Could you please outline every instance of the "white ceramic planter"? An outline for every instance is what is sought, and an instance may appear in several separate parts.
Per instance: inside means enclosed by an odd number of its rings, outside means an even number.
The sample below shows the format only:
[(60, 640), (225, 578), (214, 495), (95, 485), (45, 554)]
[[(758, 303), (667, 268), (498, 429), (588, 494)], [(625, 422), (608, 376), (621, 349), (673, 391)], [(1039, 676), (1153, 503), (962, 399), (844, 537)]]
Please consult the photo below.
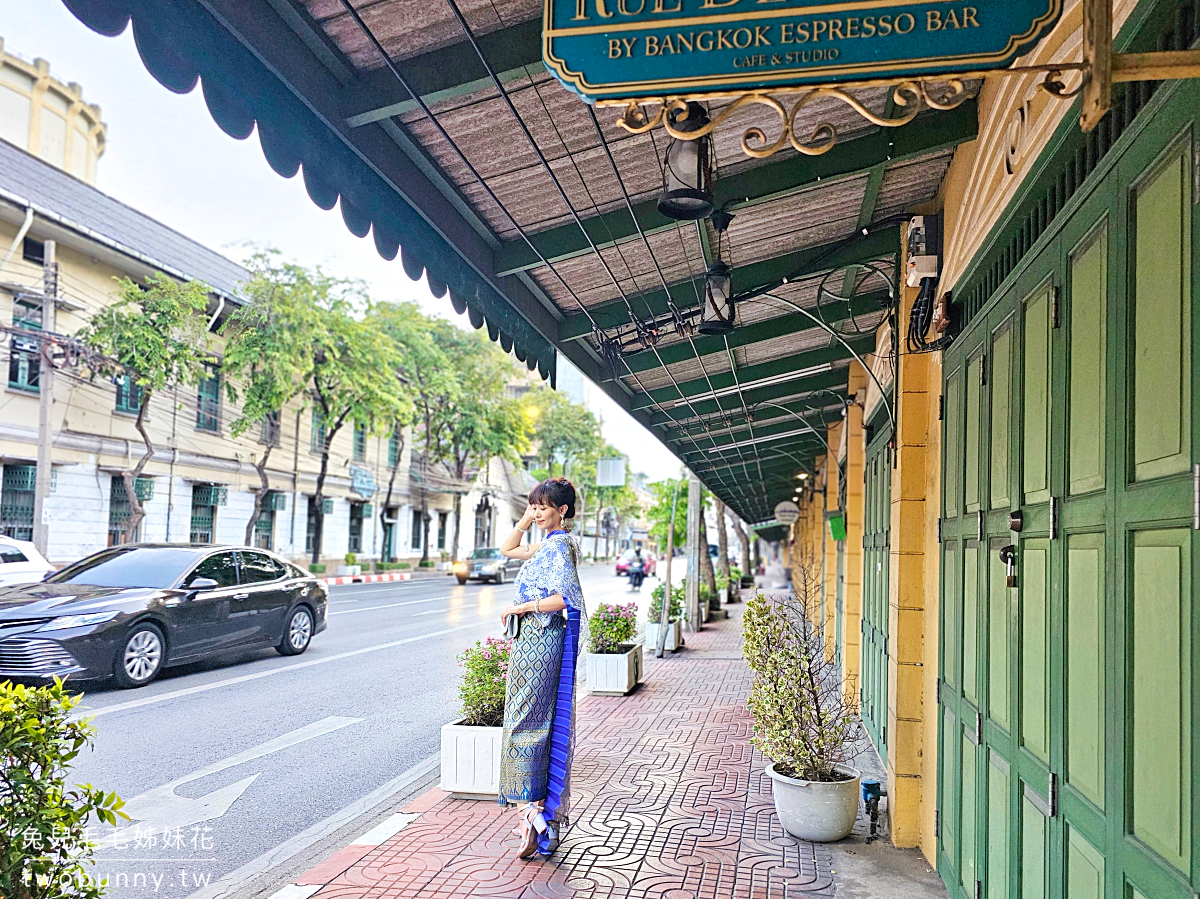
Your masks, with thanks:
[(336, 570), (337, 576), (361, 576), (361, 566), (356, 564), (357, 565), (339, 565)]
[[(678, 620), (669, 621), (666, 630), (666, 642), (664, 647), (667, 652), (676, 652), (682, 645), (682, 622)], [(660, 625), (654, 622), (648, 622), (646, 626), (645, 647), (647, 651), (653, 652), (657, 651)]]
[(644, 669), (643, 644), (622, 644), (624, 651), (619, 653), (603, 654), (586, 653), (585, 658), (586, 681), (590, 692), (609, 695), (623, 695), (629, 692), (641, 681)]
[(861, 775), (858, 770), (845, 766), (838, 766), (838, 770), (846, 776), (846, 780), (835, 782), (806, 781), (784, 776), (771, 763), (766, 770), (772, 781), (772, 793), (778, 817), (784, 830), (794, 837), (811, 842), (829, 842), (844, 839), (852, 830), (857, 816)]
[(451, 793), (454, 798), (495, 800), (498, 795), (503, 727), (487, 727), (465, 726), (457, 721), (443, 726), (441, 730), (441, 789)]
[(730, 591), (729, 587), (723, 587), (718, 590), (718, 598), (721, 605), (727, 604), (730, 600)]

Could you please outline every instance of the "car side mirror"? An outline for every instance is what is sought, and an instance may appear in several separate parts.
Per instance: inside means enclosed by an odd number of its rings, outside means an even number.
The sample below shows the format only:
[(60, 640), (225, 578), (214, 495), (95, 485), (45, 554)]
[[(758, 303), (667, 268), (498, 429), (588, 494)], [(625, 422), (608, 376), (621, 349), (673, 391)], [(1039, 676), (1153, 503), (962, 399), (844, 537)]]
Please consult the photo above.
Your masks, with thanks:
[(218, 582), (214, 579), (206, 577), (199, 577), (192, 580), (186, 587), (193, 595), (198, 592), (215, 588), (219, 586)]

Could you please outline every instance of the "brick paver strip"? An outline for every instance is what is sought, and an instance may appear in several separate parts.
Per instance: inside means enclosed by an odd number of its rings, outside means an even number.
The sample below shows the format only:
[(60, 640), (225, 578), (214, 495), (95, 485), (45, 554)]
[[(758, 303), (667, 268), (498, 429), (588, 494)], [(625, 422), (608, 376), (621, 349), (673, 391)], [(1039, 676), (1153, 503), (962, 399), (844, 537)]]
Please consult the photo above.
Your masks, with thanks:
[(833, 895), (828, 852), (822, 847), (797, 841), (783, 833), (774, 812), (764, 758), (750, 745), (751, 720), (745, 704), (752, 678), (741, 656), (741, 608), (727, 621), (717, 622), (688, 637), (685, 651), (660, 661), (648, 656), (646, 683), (627, 697), (589, 696), (580, 703), (573, 785), (573, 826), (558, 853), (548, 861), (523, 862), (515, 858), (514, 815), (487, 801), (452, 800), (440, 791), (430, 791), (404, 810), (425, 812), (414, 823), (340, 874), (317, 894), (318, 899), (570, 899), (794, 899)]

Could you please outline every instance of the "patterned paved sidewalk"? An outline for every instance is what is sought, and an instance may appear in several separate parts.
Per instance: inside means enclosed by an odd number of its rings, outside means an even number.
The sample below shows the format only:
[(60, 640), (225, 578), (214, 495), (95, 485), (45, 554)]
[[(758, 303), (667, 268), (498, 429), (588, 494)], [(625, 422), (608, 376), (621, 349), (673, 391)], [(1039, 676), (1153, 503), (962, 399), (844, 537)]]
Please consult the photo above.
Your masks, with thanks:
[(422, 813), (419, 819), (356, 862), (316, 894), (319, 899), (457, 899), (464, 897), (573, 897), (577, 899), (792, 899), (833, 895), (828, 849), (798, 842), (783, 833), (774, 814), (763, 757), (750, 746), (751, 720), (745, 704), (752, 677), (740, 654), (742, 605), (733, 605), (730, 620), (708, 624), (701, 633), (688, 637), (688, 648), (661, 661), (648, 658), (645, 684), (627, 697), (589, 696), (580, 702), (573, 786), (573, 826), (554, 858), (526, 863), (515, 858), (514, 815), (487, 801), (454, 800), (436, 791), (404, 810)]

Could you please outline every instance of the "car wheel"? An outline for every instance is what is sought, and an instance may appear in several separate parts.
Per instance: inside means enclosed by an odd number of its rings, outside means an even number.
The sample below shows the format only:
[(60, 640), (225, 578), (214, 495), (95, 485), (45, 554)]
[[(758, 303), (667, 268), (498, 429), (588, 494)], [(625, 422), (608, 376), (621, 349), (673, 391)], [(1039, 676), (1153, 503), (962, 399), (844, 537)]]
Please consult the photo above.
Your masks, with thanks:
[(279, 653), (286, 656), (299, 655), (307, 649), (313, 634), (313, 619), (311, 611), (306, 606), (299, 606), (294, 610), (289, 618), (280, 643), (276, 648)]
[(505, 574), (503, 570), (498, 572), (495, 578), (495, 583), (498, 585), (503, 585), (505, 582)]
[(465, 577), (457, 577), (457, 580), (460, 585), (464, 585), (466, 584), (468, 579)]
[(146, 622), (135, 626), (120, 645), (114, 666), (114, 675), (117, 685), (122, 688), (134, 688), (144, 686), (152, 681), (159, 673), (165, 659), (165, 641), (162, 631), (152, 623)]

